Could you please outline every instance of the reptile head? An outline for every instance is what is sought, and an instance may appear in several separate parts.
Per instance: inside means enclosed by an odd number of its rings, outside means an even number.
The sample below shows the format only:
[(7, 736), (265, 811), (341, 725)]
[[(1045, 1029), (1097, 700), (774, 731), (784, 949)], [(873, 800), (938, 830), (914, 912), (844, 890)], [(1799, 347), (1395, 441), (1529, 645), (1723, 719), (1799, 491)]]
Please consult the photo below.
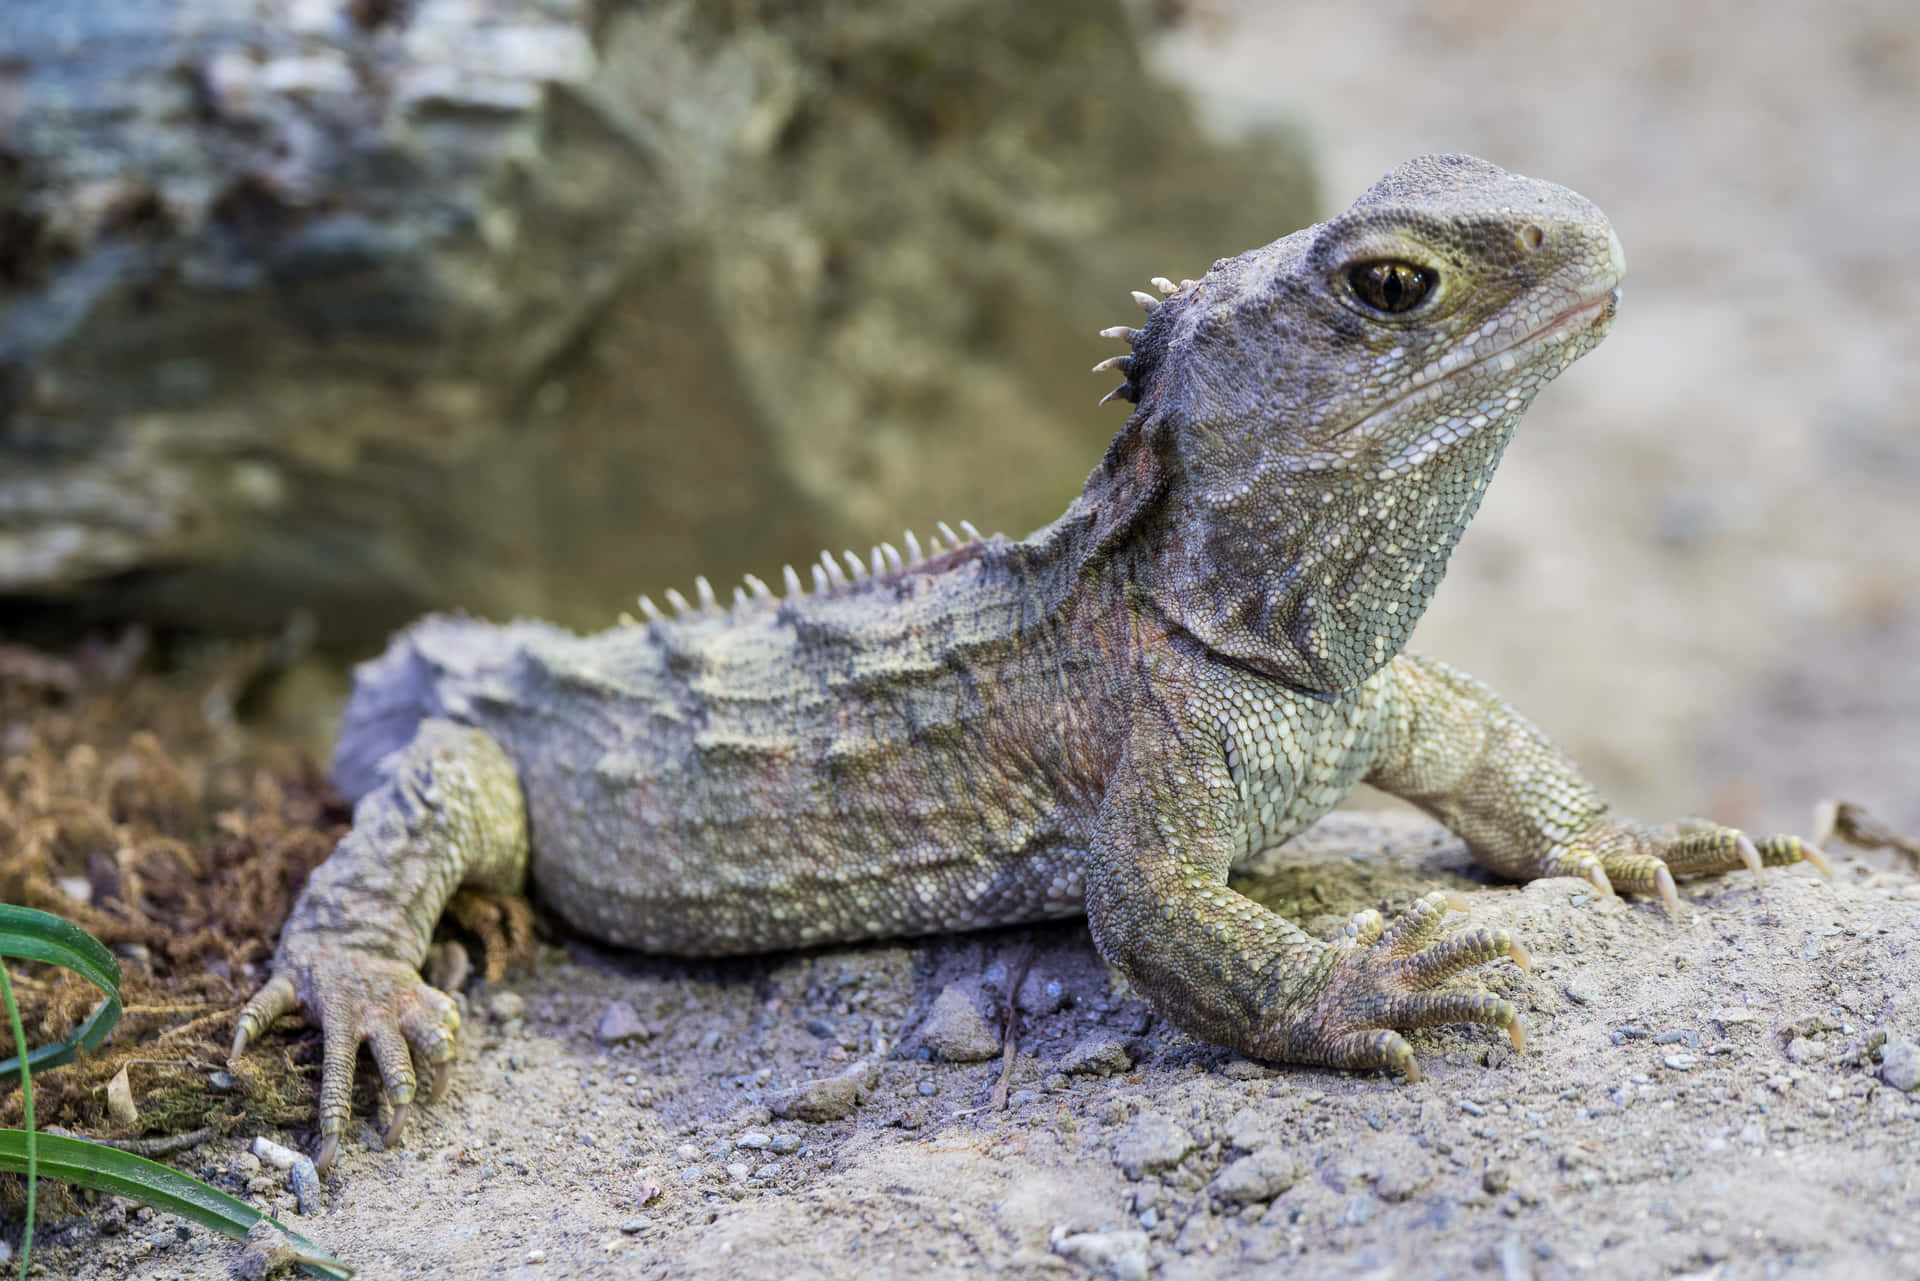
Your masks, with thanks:
[(1470, 156), (1429, 156), (1407, 162), (1379, 181), (1341, 216), (1228, 260), (1155, 305), (1122, 362), (1129, 381), (1115, 393), (1139, 406), (1089, 484), (1088, 501), (1125, 507), (1136, 568), (1162, 610), (1209, 645), (1305, 689), (1350, 689), (1396, 654), (1422, 612), (1515, 424), (1538, 389), (1601, 339), (1613, 317), (1625, 261), (1609, 222), (1592, 203), (1563, 187), (1514, 175)]

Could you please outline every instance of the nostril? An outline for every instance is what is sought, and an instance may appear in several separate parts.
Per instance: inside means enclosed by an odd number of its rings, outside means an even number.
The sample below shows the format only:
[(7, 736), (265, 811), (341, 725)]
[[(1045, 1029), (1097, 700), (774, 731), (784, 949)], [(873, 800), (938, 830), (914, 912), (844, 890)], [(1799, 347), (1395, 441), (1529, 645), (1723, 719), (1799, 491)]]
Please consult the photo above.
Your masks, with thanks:
[(1533, 251), (1540, 249), (1544, 242), (1545, 234), (1543, 228), (1536, 224), (1527, 224), (1520, 230), (1519, 239), (1526, 250)]

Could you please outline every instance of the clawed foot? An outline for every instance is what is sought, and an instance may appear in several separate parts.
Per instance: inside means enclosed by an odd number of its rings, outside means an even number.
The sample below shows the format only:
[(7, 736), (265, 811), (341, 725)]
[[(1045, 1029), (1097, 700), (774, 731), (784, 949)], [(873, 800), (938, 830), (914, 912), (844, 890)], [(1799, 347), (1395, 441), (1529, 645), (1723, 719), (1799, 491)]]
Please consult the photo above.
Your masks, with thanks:
[(358, 1048), (365, 1041), (376, 1060), (392, 1115), (382, 1139), (389, 1146), (398, 1139), (417, 1089), (414, 1055), (430, 1068), (429, 1103), (440, 1096), (450, 1075), (460, 1019), (452, 998), (423, 982), (414, 967), (362, 952), (326, 951), (289, 940), (276, 958), (273, 977), (241, 1009), (229, 1061), (233, 1060), (278, 1017), (296, 1011), (320, 1024), (325, 1042), (319, 1106), (321, 1142), (314, 1164), (323, 1172), (331, 1166), (351, 1112), (351, 1092)]
[(1507, 1030), (1516, 1052), (1524, 1049), (1524, 1027), (1513, 1003), (1486, 993), (1439, 988), (1440, 984), (1472, 968), (1505, 958), (1527, 971), (1528, 957), (1506, 930), (1471, 929), (1439, 936), (1449, 906), (1465, 906), (1436, 892), (1417, 901), (1389, 926), (1375, 910), (1359, 913), (1333, 945), (1331, 966), (1317, 996), (1270, 1033), (1260, 1053), (1275, 1059), (1352, 1069), (1389, 1068), (1416, 1082), (1421, 1076), (1410, 1045), (1396, 1030), (1459, 1022), (1477, 1023)]
[(1604, 893), (1627, 892), (1658, 893), (1670, 916), (1679, 912), (1674, 876), (1714, 874), (1746, 868), (1763, 885), (1763, 868), (1806, 862), (1824, 876), (1832, 873), (1827, 859), (1819, 847), (1791, 836), (1775, 836), (1756, 842), (1743, 832), (1704, 820), (1692, 819), (1658, 827), (1613, 820), (1585, 833), (1574, 843), (1558, 848), (1541, 860), (1537, 876), (1573, 876), (1588, 880)]

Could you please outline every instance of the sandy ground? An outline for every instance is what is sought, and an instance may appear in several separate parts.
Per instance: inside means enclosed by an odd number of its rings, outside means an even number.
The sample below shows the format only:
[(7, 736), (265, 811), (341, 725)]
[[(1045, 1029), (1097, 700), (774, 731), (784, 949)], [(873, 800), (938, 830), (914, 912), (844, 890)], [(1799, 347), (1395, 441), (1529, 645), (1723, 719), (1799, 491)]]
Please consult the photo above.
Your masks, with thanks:
[[(1078, 924), (696, 966), (569, 946), (530, 979), (470, 995), (470, 1031), (454, 1090), (387, 1153), (352, 1135), (323, 1210), (298, 1224), (378, 1277), (1192, 1276), (1920, 1277), (1920, 1099), (1885, 1083), (1877, 1041), (1920, 1041), (1920, 879), (1891, 857), (1843, 856), (1830, 883), (1799, 870), (1773, 876), (1764, 895), (1733, 876), (1688, 885), (1677, 923), (1646, 903), (1591, 899), (1576, 882), (1490, 886), (1455, 847), (1412, 828), (1339, 828), (1269, 859), (1250, 889), (1314, 921), (1440, 886), (1468, 891), (1476, 920), (1513, 927), (1537, 962), (1532, 977), (1492, 976), (1527, 1011), (1529, 1048), (1462, 1028), (1422, 1036), (1423, 1083), (1261, 1067), (1182, 1037), (1113, 985)], [(1813, 801), (1840, 794), (1920, 829), (1920, 525), (1912, 500), (1920, 474), (1920, 296), (1906, 263), (1920, 224), (1920, 27), (1905, 4), (1247, 5), (1209, 6), (1161, 52), (1225, 129), (1284, 115), (1313, 129), (1333, 204), (1413, 152), (1461, 149), (1578, 188), (1610, 212), (1628, 249), (1631, 282), (1613, 337), (1541, 398), (1416, 642), (1481, 675), (1535, 716), (1631, 810), (1652, 817), (1702, 811), (1764, 831), (1805, 828)], [(223, 1276), (233, 1249), (137, 1215), (119, 1237), (79, 1222), (44, 1244), (47, 1275), (152, 1278)], [(949, 987), (992, 1019), (1031, 947), (1009, 1109), (989, 1106), (1000, 1065), (920, 1058), (929, 1011)], [(772, 1115), (782, 1090), (849, 1071), (864, 1100), (847, 1118), (811, 1124)], [(237, 1146), (197, 1156), (217, 1179), (248, 1186)], [(594, 1032), (616, 1002), (635, 1015), (634, 1039), (603, 1045)], [(1206, 264), (1152, 263), (1139, 274), (1194, 274)]]

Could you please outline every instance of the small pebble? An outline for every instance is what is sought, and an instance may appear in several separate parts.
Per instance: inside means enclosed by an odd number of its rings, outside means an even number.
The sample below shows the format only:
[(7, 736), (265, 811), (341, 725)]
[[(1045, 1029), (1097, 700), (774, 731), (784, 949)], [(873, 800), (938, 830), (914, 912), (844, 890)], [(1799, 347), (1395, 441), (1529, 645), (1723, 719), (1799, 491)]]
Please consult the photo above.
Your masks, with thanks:
[(1111, 1037), (1095, 1036), (1082, 1041), (1067, 1053), (1058, 1064), (1060, 1072), (1072, 1075), (1109, 1075), (1131, 1070), (1132, 1059), (1125, 1047), (1120, 1041)]
[(1920, 1087), (1920, 1047), (1911, 1042), (1889, 1038), (1881, 1048), (1881, 1079), (1888, 1085), (1905, 1093), (1911, 1093)]
[(1667, 1068), (1677, 1071), (1690, 1071), (1696, 1066), (1699, 1060), (1695, 1055), (1688, 1053), (1675, 1053), (1664, 1056), (1663, 1063)]
[(968, 991), (956, 983), (945, 987), (935, 1000), (920, 1033), (923, 1048), (946, 1061), (960, 1063), (980, 1062), (995, 1057), (1000, 1051), (1000, 1038), (988, 1025)]
[(526, 1253), (525, 1262), (529, 1264), (536, 1264), (545, 1263), (547, 1256), (546, 1250), (539, 1248), (533, 1248)]
[(649, 1041), (653, 1033), (641, 1021), (636, 1011), (626, 1002), (616, 1001), (609, 1004), (602, 1013), (597, 1023), (594, 1035), (597, 1042), (603, 1045), (614, 1045)]
[(1827, 1057), (1828, 1048), (1826, 1042), (1798, 1036), (1790, 1040), (1786, 1048), (1786, 1056), (1790, 1062), (1801, 1065), (1822, 1061)]
[(749, 1130), (739, 1135), (734, 1141), (736, 1147), (756, 1150), (767, 1148), (772, 1142), (771, 1136), (759, 1131)]

